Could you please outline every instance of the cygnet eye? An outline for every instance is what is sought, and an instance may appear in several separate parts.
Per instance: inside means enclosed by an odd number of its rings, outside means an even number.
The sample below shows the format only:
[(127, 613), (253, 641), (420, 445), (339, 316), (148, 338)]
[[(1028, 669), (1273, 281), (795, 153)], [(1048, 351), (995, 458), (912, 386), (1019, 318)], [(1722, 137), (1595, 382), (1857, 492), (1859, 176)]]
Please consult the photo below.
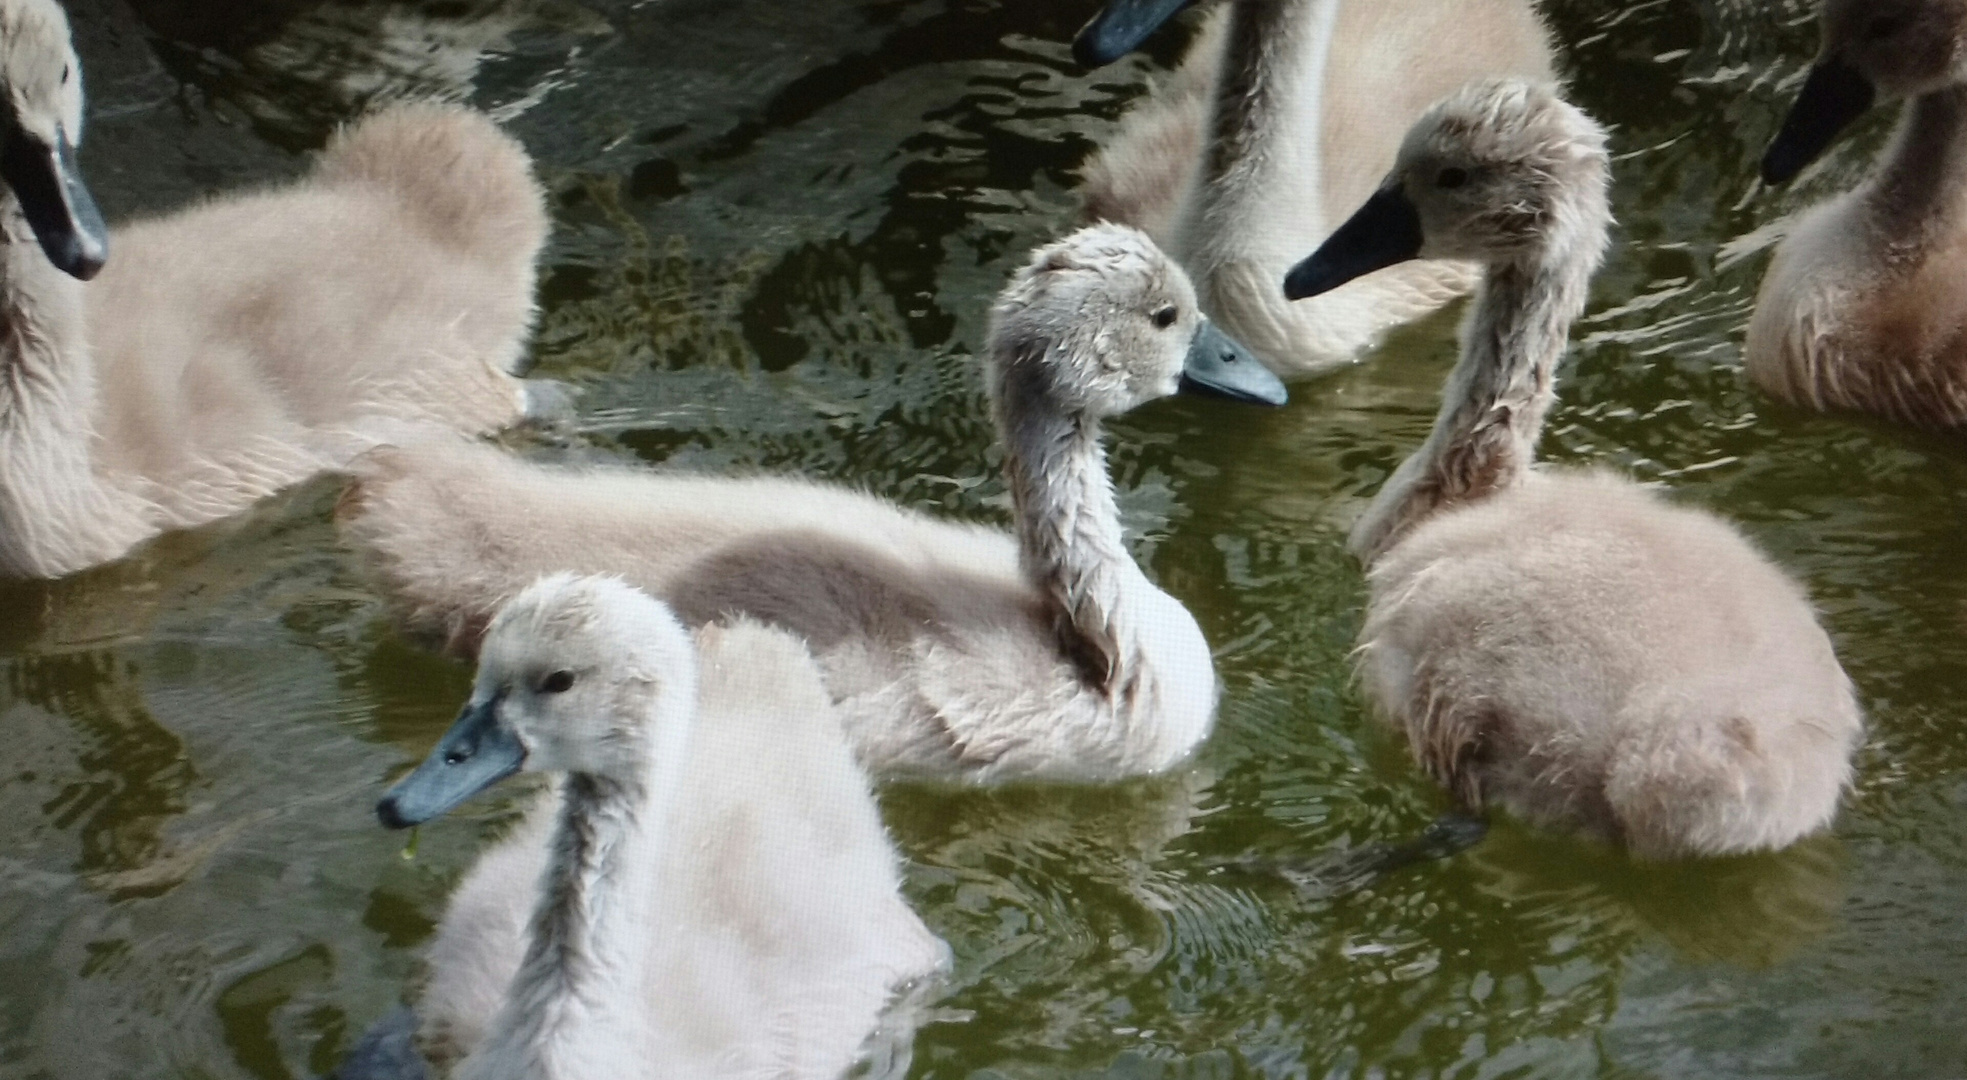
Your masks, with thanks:
[(1179, 318), (1179, 311), (1175, 305), (1167, 305), (1156, 311), (1151, 318), (1155, 326), (1160, 329), (1166, 329), (1172, 326)]
[(1437, 185), (1444, 189), (1455, 189), (1464, 186), (1469, 178), (1468, 172), (1464, 169), (1457, 167), (1448, 167), (1441, 170), (1437, 178)]
[(61, 74), (61, 84), (65, 85), (69, 82), (71, 75), (71, 66), (65, 64)]
[(545, 694), (556, 694), (564, 692), (570, 689), (574, 682), (575, 676), (570, 670), (557, 670), (544, 677), (539, 686), (539, 692)]

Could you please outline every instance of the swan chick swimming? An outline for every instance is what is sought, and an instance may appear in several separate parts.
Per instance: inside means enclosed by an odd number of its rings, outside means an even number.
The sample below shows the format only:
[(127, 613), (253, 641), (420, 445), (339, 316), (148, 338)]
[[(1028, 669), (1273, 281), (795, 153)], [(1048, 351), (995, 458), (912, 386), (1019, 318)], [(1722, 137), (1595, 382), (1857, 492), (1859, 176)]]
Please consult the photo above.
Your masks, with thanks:
[(1820, 410), (1855, 410), (1926, 428), (1955, 428), (1967, 423), (1967, 6), (1948, 0), (1828, 0), (1821, 7), (1822, 51), (1761, 166), (1766, 183), (1785, 184), (1828, 148), (1845, 128), (1878, 102), (1908, 101), (1897, 133), (1873, 174), (1856, 188), (1804, 213), (1777, 250), (1761, 286), (1747, 336), (1745, 369), (1759, 387), (1783, 401)]
[(541, 579), (500, 610), (487, 633), (470, 702), (424, 763), (387, 793), (377, 812), (393, 828), (429, 821), (517, 771), (566, 775), (509, 838), (485, 853), (457, 889), (427, 955), (430, 979), (418, 1004), (424, 1047), (460, 1080), (622, 1080), (633, 1077), (833, 1079), (849, 1069), (899, 990), (947, 969), (948, 952), (900, 897), (897, 859), (865, 778), (852, 759), (810, 656), (796, 637), (744, 621), (701, 628), (693, 638), (661, 604), (618, 580), (562, 574)]
[(1497, 805), (1536, 824), (1571, 828), (1621, 842), (1642, 858), (1714, 855), (1780, 848), (1832, 821), (1863, 726), (1854, 692), (1802, 590), (1720, 518), (1673, 504), (1607, 472), (1534, 469), (1534, 447), (1554, 395), (1555, 370), (1608, 240), (1608, 162), (1603, 129), (1549, 87), (1503, 80), (1471, 86), (1441, 102), (1412, 128), (1383, 187), (1286, 279), (1289, 296), (1309, 295), (1410, 257), (1468, 258), (1487, 266), (1432, 434), (1385, 484), (1351, 536), (1353, 549), (1368, 564), (1369, 600), (1359, 651), (1366, 690), (1427, 771), (1473, 810)]
[(108, 232), (75, 162), (82, 131), (81, 72), (65, 14), (55, 0), (0, 0), (0, 85), (12, 107), (0, 122), (0, 442), (0, 578), (51, 578), (111, 560), (158, 532), (214, 521), (375, 445), (380, 430), (407, 420), (481, 434), (519, 420), (527, 405), (527, 386), (511, 375), (532, 322), (535, 262), (547, 229), (543, 198), (524, 152), (482, 115), (450, 106), (406, 105), (369, 117), (334, 138), (309, 176), (283, 187), (227, 197)]
[[(1547, 32), (1529, 0), (1230, 0), (1217, 6), (1176, 72), (1124, 118), (1120, 128), (1085, 166), (1082, 185), (1085, 217), (1139, 226), (1179, 260), (1193, 278), (1205, 310), (1281, 376), (1310, 376), (1355, 363), (1389, 330), (1433, 311), (1474, 287), (1476, 268), (1459, 260), (1419, 260), (1383, 270), (1309, 302), (1286, 304), (1274, 284), (1303, 253), (1321, 242), (1392, 166), (1401, 134), (1431, 103), (1472, 79), (1506, 75), (1549, 81), (1553, 71)], [(1193, 0), (1111, 0), (1075, 40), (1075, 55), (1090, 67), (1116, 60)]]
[(1102, 224), (1041, 247), (1002, 291), (991, 314), (984, 370), (1017, 524), (1011, 532), (937, 519), (852, 490), (789, 479), (539, 466), (482, 445), (426, 445), (367, 457), (344, 524), (415, 626), (440, 632), (468, 653), (486, 614), (536, 575), (561, 569), (618, 574), (667, 600), (689, 624), (740, 613), (796, 632), (811, 644), (863, 763), (874, 772), (990, 782), (1023, 778), (1099, 779), (1164, 771), (1184, 761), (1212, 728), (1217, 689), (1209, 646), (1188, 609), (1151, 582), (1127, 552), (1104, 455), (1102, 421), (1185, 390), (1274, 405), (1285, 400), (1283, 384), (1204, 319), (1184, 273), (1137, 230)]

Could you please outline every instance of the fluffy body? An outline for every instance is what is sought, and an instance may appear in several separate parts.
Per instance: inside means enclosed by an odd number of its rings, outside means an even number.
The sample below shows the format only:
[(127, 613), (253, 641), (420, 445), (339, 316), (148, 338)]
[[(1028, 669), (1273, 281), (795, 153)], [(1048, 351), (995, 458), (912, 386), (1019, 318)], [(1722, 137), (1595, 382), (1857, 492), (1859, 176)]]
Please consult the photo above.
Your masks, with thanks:
[(1477, 269), (1464, 261), (1427, 260), (1384, 269), (1315, 299), (1290, 304), (1275, 287), (1293, 262), (1323, 241), (1392, 167), (1401, 134), (1430, 104), (1472, 79), (1503, 74), (1548, 81), (1553, 75), (1546, 31), (1527, 0), (1229, 0), (1210, 16), (1179, 68), (1133, 111), (1085, 168), (1082, 189), (1085, 217), (1139, 226), (1185, 265), (1209, 313), (1282, 376), (1312, 375), (1355, 362), (1390, 329), (1434, 310), (1473, 287)]
[[(308, 178), (273, 190), (220, 198), (173, 215), (131, 223), (113, 233), (108, 266), (91, 282), (73, 281), (45, 259), (11, 191), (0, 196), (0, 577), (53, 577), (113, 559), (157, 532), (211, 521), (325, 469), (344, 464), (399, 420), (431, 421), (459, 431), (486, 432), (520, 419), (527, 403), (524, 384), (512, 376), (532, 322), (535, 261), (548, 229), (543, 200), (524, 151), (482, 115), (459, 108), (410, 104), (370, 117), (335, 137)], [(0, 75), (17, 98), (31, 81), (63, 85), (79, 131), (79, 78), (59, 83), (62, 68), (77, 69), (61, 11), (47, 0), (5, 0), (0, 9)]]
[[(1756, 385), (1781, 400), (1813, 409), (1863, 411), (1926, 428), (1956, 428), (1967, 423), (1967, 5), (1947, 0), (1852, 0), (1825, 6), (1825, 55), (1863, 73), (1885, 98), (1909, 98), (1900, 127), (1874, 174), (1857, 188), (1804, 213), (1776, 253), (1759, 292), (1746, 343), (1746, 369)], [(1890, 16), (1902, 27), (1891, 41), (1861, 40), (1864, 27)]]
[[(1660, 858), (1779, 849), (1832, 820), (1863, 725), (1852, 689), (1802, 590), (1728, 525), (1703, 512), (1673, 507), (1615, 475), (1534, 470), (1534, 446), (1554, 393), (1554, 372), (1607, 240), (1607, 160), (1602, 129), (1547, 88), (1501, 83), (1475, 85), (1449, 98), (1415, 125), (1392, 178), (1418, 207), (1427, 252), (1486, 259), (1490, 269), (1463, 331), (1463, 350), (1429, 441), (1393, 475), (1353, 534), (1354, 549), (1369, 563), (1370, 600), (1359, 652), (1368, 692), (1426, 770), (1474, 809), (1497, 805), (1538, 824), (1572, 828), (1623, 843), (1637, 855)], [(1452, 191), (1432, 186), (1452, 169), (1469, 178)]]
[(1850, 687), (1800, 588), (1725, 523), (1705, 512), (1675, 507), (1619, 477), (1592, 473), (1541, 472), (1485, 500), (1425, 520), (1370, 569), (1371, 602), (1360, 657), (1368, 691), (1405, 732), (1422, 766), (1471, 806), (1498, 805), (1536, 824), (1579, 827), (1653, 857), (1775, 849), (1828, 825), (1850, 776), (1849, 755), (1860, 724)]
[[(418, 1004), (425, 1052), (457, 1077), (574, 1080), (647, 1076), (739, 1080), (830, 1080), (847, 1072), (898, 990), (945, 970), (948, 951), (900, 897), (897, 860), (865, 778), (852, 759), (811, 658), (796, 637), (746, 621), (701, 628), (692, 640), (660, 607), (621, 584), (561, 575), (531, 589), (515, 603), (537, 602), (484, 664), (506, 671), (573, 665), (607, 697), (617, 726), (576, 734), (567, 756), (598, 760), (541, 799), (513, 832), (484, 854), (459, 885), (427, 954), (428, 980)], [(600, 643), (579, 661), (558, 653), (562, 643), (593, 633)], [(566, 634), (567, 607), (603, 609), (598, 620)], [(639, 734), (650, 750), (644, 761), (630, 748)], [(636, 723), (663, 730), (631, 734)]]
[[(720, 477), (615, 469), (574, 470), (529, 464), (481, 445), (431, 445), (376, 452), (365, 459), (344, 527), (367, 551), (414, 626), (439, 632), (468, 654), (488, 613), (538, 573), (561, 569), (618, 574), (669, 602), (688, 623), (740, 614), (796, 631), (812, 648), (862, 761), (877, 772), (992, 781), (1022, 778), (1092, 779), (1163, 771), (1183, 761), (1211, 729), (1217, 689), (1209, 647), (1189, 611), (1150, 582), (1125, 550), (1097, 420), (1175, 391), (1186, 345), (1201, 322), (1186, 278), (1137, 231), (1100, 225), (1046, 248), (1011, 282), (994, 313), (989, 377), (1018, 523), (1015, 533), (934, 519), (858, 492), (789, 479)], [(1167, 328), (1150, 320), (1165, 305), (1181, 313)]]

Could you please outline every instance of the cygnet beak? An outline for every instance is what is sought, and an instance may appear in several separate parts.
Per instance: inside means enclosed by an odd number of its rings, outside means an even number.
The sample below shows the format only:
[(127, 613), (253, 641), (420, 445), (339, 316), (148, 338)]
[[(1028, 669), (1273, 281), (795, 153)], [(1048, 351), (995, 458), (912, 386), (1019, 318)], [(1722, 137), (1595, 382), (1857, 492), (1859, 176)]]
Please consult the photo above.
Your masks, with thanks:
[(1246, 348), (1205, 319), (1201, 323), (1191, 342), (1178, 389), (1183, 394), (1208, 394), (1244, 403), (1280, 406), (1288, 401), (1285, 385)]
[(1768, 185), (1787, 183), (1826, 150), (1842, 130), (1870, 109), (1876, 100), (1876, 88), (1861, 73), (1833, 56), (1816, 64), (1762, 161), (1762, 177)]
[(1368, 273), (1419, 257), (1424, 241), (1419, 211), (1400, 187), (1382, 187), (1313, 253), (1294, 267), (1284, 281), (1285, 298), (1297, 300), (1318, 296)]
[(385, 795), (376, 808), (382, 823), (394, 830), (424, 823), (446, 813), (474, 795), (519, 771), (527, 757), (525, 748), (511, 730), (500, 721), (498, 714), (504, 695), (500, 693), (481, 703), (468, 704), (424, 761)]
[(1157, 29), (1194, 0), (1110, 0), (1079, 32), (1074, 41), (1073, 54), (1076, 62), (1088, 69), (1099, 68), (1111, 63), (1137, 48)]
[(84, 184), (75, 157), (75, 150), (66, 133), (58, 128), (54, 146), (16, 126), (7, 130), (0, 148), (0, 176), (13, 191), (46, 257), (60, 270), (78, 279), (89, 280), (104, 266), (108, 252), (108, 232), (95, 201)]

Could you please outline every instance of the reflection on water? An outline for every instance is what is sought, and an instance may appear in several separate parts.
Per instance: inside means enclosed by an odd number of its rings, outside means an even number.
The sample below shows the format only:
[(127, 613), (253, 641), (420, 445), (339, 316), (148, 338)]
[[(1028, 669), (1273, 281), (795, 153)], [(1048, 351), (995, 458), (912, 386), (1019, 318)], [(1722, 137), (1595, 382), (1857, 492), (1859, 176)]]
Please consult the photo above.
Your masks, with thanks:
[[(1216, 649), (1225, 691), (1219, 732), (1189, 773), (1110, 788), (957, 792), (908, 785), (882, 794), (925, 919), (956, 948), (957, 976), (915, 1046), (915, 1078), (1438, 1076), (1933, 1076), (1960, 1071), (1967, 895), (1967, 567), (1959, 553), (1967, 458), (1946, 439), (1784, 410), (1751, 393), (1738, 371), (1742, 327), (1779, 221), (1858, 177), (1890, 121), (1878, 115), (1794, 190), (1763, 192), (1750, 178), (1815, 45), (1806, 0), (1547, 1), (1577, 99), (1614, 127), (1620, 231), (1564, 379), (1546, 447), (1554, 460), (1619, 467), (1729, 515), (1810, 585), (1871, 717), (1857, 788), (1836, 834), (1776, 856), (1661, 867), (1501, 823), (1478, 849), (1323, 898), (1239, 869), (1414, 837), (1445, 805), (1361, 704), (1349, 664), (1364, 589), (1341, 540), (1353, 515), (1428, 428), (1453, 351), (1453, 311), (1401, 332), (1374, 362), (1307, 387), (1274, 414), (1176, 400), (1115, 427), (1113, 466), (1135, 551), (1162, 585), (1191, 604)], [(1085, 77), (1065, 53), (1092, 0), (727, 0), (70, 0), (93, 99), (84, 166), (114, 216), (293, 173), (338, 120), (381, 98), (435, 93), (494, 109), (537, 155), (556, 215), (537, 354), (546, 372), (583, 389), (576, 431), (528, 453), (799, 470), (967, 518), (1005, 520), (975, 360), (985, 304), (1026, 249), (1073, 221), (1072, 169), (1177, 47)], [(421, 835), (413, 859), (371, 820), (374, 796), (443, 730), (470, 674), (403, 641), (329, 523), (336, 485), (326, 482), (67, 582), (0, 588), (0, 724), (11, 744), (0, 792), (0, 1077), (285, 1077), (319, 1074), (402, 995), (449, 886), (511, 803), (492, 801)]]
[[(317, 148), (336, 125), (372, 107), (399, 99), (469, 100), (481, 64), (488, 54), (513, 52), (513, 35), (522, 28), (555, 30), (578, 37), (606, 33), (606, 22), (570, 0), (453, 0), (444, 4), (368, 3), (357, 0), (270, 0), (254, 4), (211, 3), (206, 0), (132, 0), (132, 7), (154, 37), (160, 59), (181, 78), (197, 85), (206, 94), (241, 109), (265, 138), (289, 149)], [(534, 99), (551, 91), (551, 75), (534, 88)]]
[(1779, 853), (1654, 865), (1634, 865), (1615, 852), (1582, 842), (1570, 844), (1530, 836), (1515, 828), (1502, 828), (1466, 858), (1478, 868), (1478, 886), (1485, 894), (1512, 905), (1591, 903), (1623, 917), (1633, 931), (1653, 930), (1674, 945), (1682, 958), (1695, 963), (1720, 962), (1757, 969), (1773, 965), (1832, 929), (1845, 896), (1844, 859), (1836, 836), (1814, 837)]
[(21, 661), (11, 669), (8, 688), (16, 709), (25, 715), (9, 723), (9, 730), (24, 733), (51, 719), (69, 729), (49, 733), (48, 740), (74, 754), (74, 763), (65, 769), (50, 758), (54, 755), (23, 745), (25, 759), (41, 767), (24, 769), (5, 790), (7, 800), (33, 799), (52, 830), (74, 835), (80, 843), (74, 866), (87, 879), (134, 871), (157, 855), (161, 823), (184, 810), (183, 795), (196, 778), (181, 740), (150, 717), (141, 699), (136, 668), (112, 655), (74, 654)]

